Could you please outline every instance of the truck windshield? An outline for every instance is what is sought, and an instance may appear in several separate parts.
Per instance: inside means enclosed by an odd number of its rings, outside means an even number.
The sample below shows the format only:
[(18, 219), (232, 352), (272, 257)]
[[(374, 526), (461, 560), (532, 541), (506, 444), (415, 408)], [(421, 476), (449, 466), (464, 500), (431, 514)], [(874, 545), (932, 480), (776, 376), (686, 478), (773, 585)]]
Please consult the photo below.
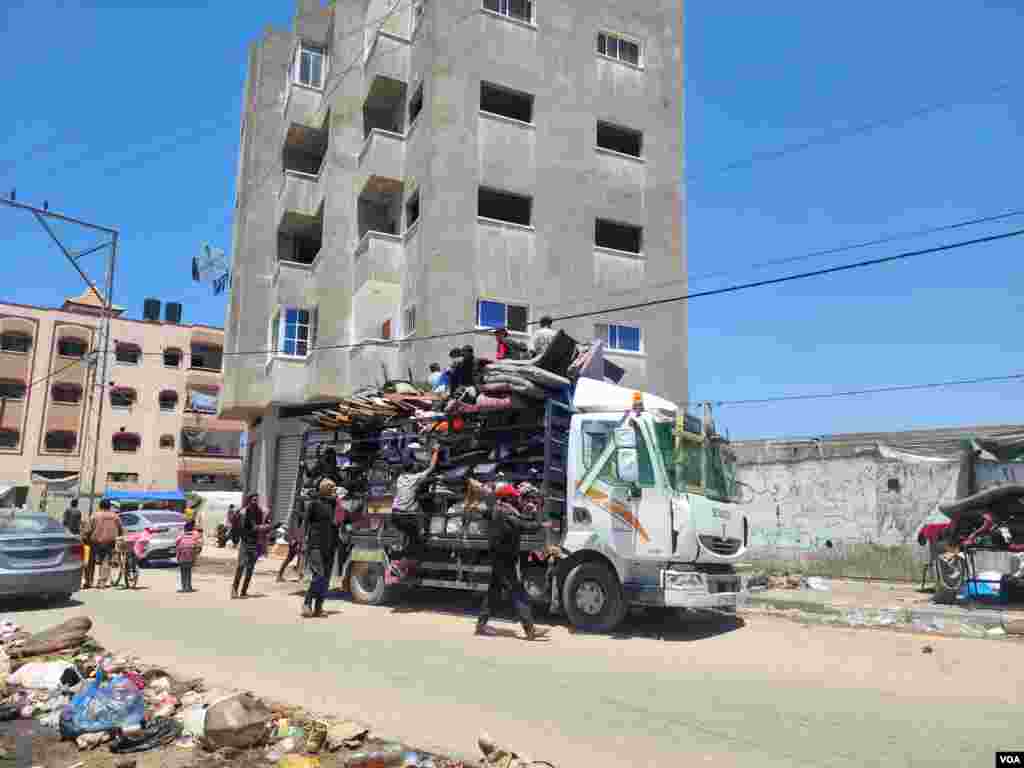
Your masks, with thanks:
[(706, 442), (707, 458), (707, 473), (706, 492), (708, 496), (725, 501), (734, 501), (737, 497), (734, 457), (723, 441), (713, 438)]

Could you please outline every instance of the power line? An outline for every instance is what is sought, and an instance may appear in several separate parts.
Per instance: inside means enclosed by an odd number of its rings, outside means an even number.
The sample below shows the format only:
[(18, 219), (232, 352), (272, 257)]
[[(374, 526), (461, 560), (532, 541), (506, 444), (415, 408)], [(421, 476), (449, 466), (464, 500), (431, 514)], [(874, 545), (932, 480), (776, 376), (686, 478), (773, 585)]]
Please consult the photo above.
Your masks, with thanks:
[[(617, 313), (688, 301), (695, 299), (727, 294), (754, 288), (780, 284), (895, 262), (918, 256), (950, 251), (966, 247), (1008, 239), (1024, 234), (1024, 228), (1003, 233), (882, 257), (769, 279), (738, 284), (722, 288), (672, 297), (560, 316), (551, 318), (556, 322)], [(374, 346), (392, 346), (481, 334), (485, 332), (475, 328), (420, 336), (413, 336), (397, 341), (368, 341), (360, 343), (314, 346), (309, 351), (342, 350)], [(276, 350), (264, 348), (259, 350), (228, 352), (223, 353), (223, 357), (236, 357), (275, 354)], [(532, 321), (527, 325), (536, 325), (540, 321)], [(150, 352), (144, 355), (162, 355)]]
[[(903, 114), (866, 123), (850, 128), (823, 132), (803, 141), (785, 145), (777, 149), (757, 152), (745, 158), (734, 161), (703, 174), (690, 174), (685, 177), (685, 181), (692, 181), (705, 176), (715, 175), (750, 166), (761, 161), (777, 159), (818, 146), (835, 142), (853, 136), (866, 134), (880, 128), (896, 125), (959, 105), (963, 101), (944, 101), (924, 106)], [(983, 95), (992, 95), (1003, 91), (1011, 87), (1012, 83), (1003, 82), (985, 91)]]
[[(687, 294), (683, 296), (640, 302), (634, 304), (560, 316), (552, 318), (555, 322), (646, 308), (693, 299), (726, 294), (748, 289), (779, 284), (858, 269), (907, 259), (917, 256), (948, 251), (979, 244), (993, 242), (1019, 236), (1024, 234), (1024, 228), (1009, 232), (923, 249), (872, 259), (774, 278), (734, 285), (722, 288)], [(529, 325), (533, 325), (540, 321), (532, 321)]]
[[(813, 259), (818, 257), (843, 253), (925, 235), (949, 231), (985, 223), (992, 223), (1014, 217), (1024, 215), (1024, 209), (1017, 209), (1003, 213), (975, 218), (947, 224), (906, 232), (884, 235), (874, 239), (812, 252), (805, 254), (754, 263), (742, 268), (742, 271), (753, 270)], [(634, 288), (611, 292), (568, 298), (555, 303), (534, 305), (535, 308), (558, 306), (570, 303), (580, 303), (604, 296), (621, 296), (676, 285), (736, 274), (741, 269), (733, 269), (704, 273), (673, 280), (645, 284)]]
[(918, 384), (884, 386), (825, 393), (800, 394), (751, 399), (709, 401), (718, 406), (754, 405), (813, 400), (819, 400), (886, 393), (937, 389), (960, 386), (1017, 381), (1024, 381), (1024, 372), (997, 376), (970, 378)]

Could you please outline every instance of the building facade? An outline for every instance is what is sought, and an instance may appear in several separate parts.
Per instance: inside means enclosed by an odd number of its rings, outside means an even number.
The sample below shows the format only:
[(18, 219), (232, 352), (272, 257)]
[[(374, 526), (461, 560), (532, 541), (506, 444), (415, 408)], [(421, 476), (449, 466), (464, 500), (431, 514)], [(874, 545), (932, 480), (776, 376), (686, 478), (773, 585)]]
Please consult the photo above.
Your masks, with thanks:
[(65, 499), (90, 492), (98, 417), (102, 413), (96, 493), (108, 490), (239, 490), (245, 423), (217, 417), (222, 376), (223, 330), (180, 323), (180, 304), (168, 304), (164, 319), (160, 320), (160, 302), (147, 299), (146, 320), (127, 319), (118, 307), (111, 322), (111, 342), (106, 389), (98, 387), (92, 353), (101, 349), (102, 300), (91, 290), (56, 309), (0, 303), (0, 489), (28, 488), (27, 502), (35, 509), (56, 495)]
[[(251, 49), (244, 92), (231, 295), (226, 321), (228, 353), (226, 373), (221, 415), (248, 421), (263, 447), (250, 474), (254, 490), (268, 499), (279, 494), (277, 439), (299, 429), (281, 421), (281, 407), (332, 400), (387, 376), (423, 380), (430, 362), (446, 363), (450, 347), (473, 344), (480, 355), (492, 355), (496, 344), (486, 331), (505, 326), (525, 340), (541, 316), (585, 312), (685, 293), (686, 263), (681, 182), (683, 163), (682, 12), (679, 0), (340, 0), (327, 6), (315, 0), (300, 0), (292, 31), (269, 30)], [(610, 359), (627, 371), (624, 383), (682, 401), (687, 393), (687, 316), (684, 302), (555, 323), (579, 340), (604, 339)], [(418, 341), (453, 331), (467, 331), (462, 337)]]

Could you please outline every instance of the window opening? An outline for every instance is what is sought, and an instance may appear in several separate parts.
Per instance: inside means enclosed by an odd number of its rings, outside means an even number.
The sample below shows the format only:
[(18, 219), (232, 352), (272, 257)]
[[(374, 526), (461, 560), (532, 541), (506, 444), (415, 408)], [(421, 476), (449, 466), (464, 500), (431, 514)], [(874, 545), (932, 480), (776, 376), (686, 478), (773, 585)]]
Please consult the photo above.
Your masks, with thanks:
[(533, 124), (533, 95), (485, 82), (481, 82), (480, 107), (482, 111), (502, 116), (523, 122)]
[(167, 434), (160, 437), (159, 444), (160, 449), (173, 449), (175, 446), (175, 439), (173, 435)]
[(323, 79), (325, 59), (325, 53), (323, 49), (303, 44), (298, 50), (297, 82), (306, 86), (319, 89), (323, 87)]
[(525, 333), (527, 329), (528, 307), (521, 305), (514, 305), (488, 300), (479, 300), (477, 307), (477, 323), (479, 327), (496, 328), (506, 327), (511, 331), (521, 332)]
[(478, 191), (478, 215), (482, 217), (527, 226), (531, 226), (532, 201), (530, 197), (503, 191), (482, 187)]
[(532, 0), (484, 0), (483, 7), (488, 10), (519, 21), (532, 24), (534, 19), (533, 14), (534, 12)]
[(30, 352), (32, 345), (32, 337), (28, 334), (17, 332), (5, 332), (0, 335), (0, 351), (18, 353), (24, 354)]
[(159, 394), (159, 405), (161, 411), (174, 411), (177, 407), (179, 398), (177, 392), (172, 390), (165, 390)]
[(10, 429), (0, 429), (0, 449), (14, 449), (18, 448), (20, 441), (20, 433), (18, 430)]
[(405, 209), (406, 217), (406, 230), (410, 228), (418, 221), (420, 214), (420, 197), (418, 189), (406, 203)]
[(131, 433), (117, 433), (112, 438), (112, 448), (114, 452), (135, 452), (138, 450), (141, 440), (137, 434)]
[(421, 82), (418, 86), (410, 99), (408, 124), (411, 126), (415, 121), (421, 112), (423, 107), (423, 83)]
[(64, 452), (69, 452), (74, 450), (77, 443), (77, 437), (76, 433), (68, 431), (53, 431), (46, 434), (44, 444), (47, 451)]
[(64, 337), (58, 343), (58, 355), (62, 357), (79, 358), (84, 357), (88, 350), (88, 345), (84, 340), (73, 337)]
[(174, 368), (178, 368), (180, 367), (183, 354), (180, 349), (166, 349), (163, 354), (164, 364), (165, 367)]
[(53, 385), (51, 395), (54, 402), (65, 404), (77, 404), (81, 401), (82, 389), (79, 385), (71, 383), (58, 383)]
[(600, 121), (597, 124), (597, 146), (601, 148), (640, 158), (642, 151), (642, 132)]
[(642, 228), (598, 218), (595, 225), (595, 243), (598, 247), (602, 247), (620, 251), (638, 254), (642, 253)]
[(9, 379), (0, 380), (0, 399), (19, 401), (25, 398), (27, 391), (27, 385), (23, 380)]
[(598, 36), (597, 45), (597, 52), (601, 54), (640, 67), (640, 45), (636, 42), (611, 33), (600, 32)]
[(141, 358), (141, 349), (137, 346), (133, 344), (128, 344), (120, 343), (116, 345), (116, 361), (121, 364), (138, 365)]

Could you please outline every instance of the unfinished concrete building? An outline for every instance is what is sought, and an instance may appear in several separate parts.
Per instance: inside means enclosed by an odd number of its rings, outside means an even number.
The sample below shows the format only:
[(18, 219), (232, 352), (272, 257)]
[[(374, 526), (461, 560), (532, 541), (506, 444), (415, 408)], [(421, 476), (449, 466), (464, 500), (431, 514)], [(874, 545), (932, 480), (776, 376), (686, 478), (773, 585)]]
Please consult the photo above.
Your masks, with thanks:
[[(447, 363), (449, 348), (472, 342), (480, 355), (492, 355), (496, 344), (486, 331), (503, 325), (526, 339), (541, 316), (591, 311), (685, 292), (686, 263), (681, 180), (683, 166), (682, 11), (679, 0), (342, 0), (329, 4), (300, 0), (291, 32), (269, 29), (250, 51), (243, 110), (222, 414), (251, 424), (246, 485), (277, 510), (288, 507), (294, 481), (301, 406), (336, 398), (385, 376), (424, 380), (430, 362)], [(683, 401), (687, 392), (686, 305), (677, 303), (639, 311), (605, 314), (555, 324), (579, 339), (604, 338), (612, 361), (628, 371), (623, 383)], [(481, 333), (432, 341), (416, 339), (455, 330)]]

